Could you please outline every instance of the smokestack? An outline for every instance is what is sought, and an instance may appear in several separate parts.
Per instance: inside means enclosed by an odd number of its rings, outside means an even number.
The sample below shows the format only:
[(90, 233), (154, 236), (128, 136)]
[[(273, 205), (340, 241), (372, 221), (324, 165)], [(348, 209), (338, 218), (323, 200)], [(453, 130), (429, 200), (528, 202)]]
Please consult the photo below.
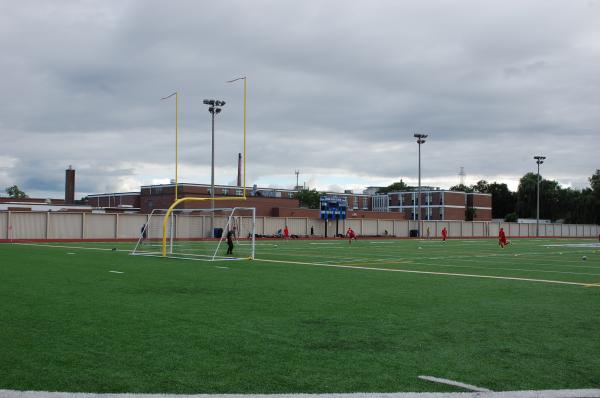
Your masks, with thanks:
[(238, 153), (238, 165), (237, 182), (237, 186), (240, 187), (242, 186), (241, 176), (242, 158), (242, 154), (240, 153)]
[(65, 204), (74, 204), (75, 188), (75, 171), (70, 164), (69, 167), (65, 172)]

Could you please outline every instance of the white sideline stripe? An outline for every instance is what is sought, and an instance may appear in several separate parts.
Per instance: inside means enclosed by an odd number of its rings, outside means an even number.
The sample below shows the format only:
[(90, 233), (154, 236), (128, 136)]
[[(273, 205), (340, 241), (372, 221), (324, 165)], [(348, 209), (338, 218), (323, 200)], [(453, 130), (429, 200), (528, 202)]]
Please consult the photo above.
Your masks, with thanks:
[(413, 392), (397, 393), (339, 393), (317, 394), (150, 394), (128, 393), (80, 393), (58, 392), (30, 391), (0, 390), (0, 398), (600, 398), (600, 389), (574, 389), (570, 390), (531, 390), (496, 392), (489, 391), (477, 392), (439, 393), (417, 393)]
[[(402, 269), (383, 268), (345, 265), (320, 263), (298, 262), (278, 260), (262, 259), (255, 259), (258, 261), (277, 263), (291, 264), (328, 267), (339, 268), (358, 269), (391, 272), (396, 272), (420, 274), (449, 276), (466, 277), (492, 279), (506, 280), (523, 281), (545, 283), (581, 286), (590, 287), (589, 283), (572, 282), (542, 279), (496, 276), (471, 274), (425, 271)], [(599, 287), (600, 285), (593, 285)]]
[(111, 273), (114, 273), (123, 274), (124, 272), (112, 270), (108, 271)]
[(451, 380), (447, 379), (439, 378), (431, 376), (427, 376), (419, 375), (418, 378), (423, 380), (430, 381), (435, 383), (439, 383), (459, 387), (470, 391), (481, 392), (490, 392), (491, 390), (484, 388), (472, 385)]
[(572, 243), (568, 244), (551, 244), (541, 245), (544, 247), (566, 247), (585, 248), (600, 248), (600, 243), (581, 243), (577, 244)]

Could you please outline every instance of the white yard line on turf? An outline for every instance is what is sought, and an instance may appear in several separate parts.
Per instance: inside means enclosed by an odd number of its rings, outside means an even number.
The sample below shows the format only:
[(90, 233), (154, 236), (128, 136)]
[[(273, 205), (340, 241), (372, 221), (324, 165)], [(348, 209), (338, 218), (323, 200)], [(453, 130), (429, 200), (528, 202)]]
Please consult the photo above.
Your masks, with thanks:
[(339, 393), (317, 394), (192, 394), (151, 394), (129, 393), (79, 393), (32, 391), (0, 390), (0, 398), (543, 398), (600, 398), (600, 389), (576, 389), (574, 390), (532, 390), (516, 391), (494, 392), (490, 391), (449, 393), (416, 393), (412, 392), (400, 393)]
[(444, 384), (462, 388), (470, 391), (481, 392), (490, 392), (491, 390), (484, 388), (452, 380), (434, 377), (432, 376), (425, 376), (421, 375), (417, 378), (424, 380), (436, 383)]
[[(553, 284), (559, 284), (589, 287), (589, 283), (572, 282), (542, 279), (511, 277), (469, 274), (425, 271), (423, 271), (405, 269), (385, 268), (358, 266), (334, 264), (319, 263), (301, 262), (265, 259), (255, 259), (258, 261), (273, 263), (293, 264), (300, 265), (317, 266), (337, 268), (356, 269), (378, 271), (407, 273), (431, 275), (466, 277), (488, 279), (507, 280), (533, 282)], [(427, 266), (431, 264), (423, 264)]]
[(62, 248), (77, 249), (88, 250), (109, 251), (130, 252), (131, 250), (118, 249), (114, 250), (111, 248), (105, 248), (91, 247), (79, 246), (57, 245), (44, 244), (28, 243), (13, 243), (16, 245), (32, 246), (41, 247)]
[[(561, 271), (547, 270), (537, 269), (515, 268), (498, 267), (486, 266), (466, 265), (452, 264), (435, 264), (420, 262), (413, 262), (413, 264), (424, 265), (436, 267), (448, 267), (463, 268), (482, 269), (489, 270), (512, 271), (528, 272), (547, 273), (565, 274), (574, 275), (600, 276), (600, 274), (596, 273), (590, 273), (567, 271)], [(461, 259), (464, 261), (476, 262), (478, 260)]]
[(111, 273), (123, 274), (124, 272), (112, 270), (108, 271)]

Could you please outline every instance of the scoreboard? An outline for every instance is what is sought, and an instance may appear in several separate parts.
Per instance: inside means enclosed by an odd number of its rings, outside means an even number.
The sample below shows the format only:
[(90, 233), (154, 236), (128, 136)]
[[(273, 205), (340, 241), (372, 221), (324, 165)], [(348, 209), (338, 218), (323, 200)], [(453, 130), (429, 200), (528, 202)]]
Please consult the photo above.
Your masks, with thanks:
[(347, 201), (345, 197), (343, 197), (332, 195), (324, 195), (320, 197), (320, 215), (321, 219), (328, 220), (333, 220), (346, 219)]

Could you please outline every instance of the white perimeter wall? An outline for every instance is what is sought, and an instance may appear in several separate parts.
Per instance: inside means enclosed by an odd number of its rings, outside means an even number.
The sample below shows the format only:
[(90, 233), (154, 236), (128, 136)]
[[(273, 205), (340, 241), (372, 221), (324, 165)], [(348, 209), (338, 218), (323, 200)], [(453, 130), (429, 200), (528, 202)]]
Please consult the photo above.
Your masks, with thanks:
[[(13, 239), (31, 240), (58, 239), (138, 239), (141, 228), (149, 219), (149, 215), (133, 214), (105, 214), (42, 212), (0, 212), (0, 240)], [(496, 237), (501, 226), (509, 237), (531, 237), (536, 235), (536, 224), (447, 221), (422, 221), (422, 237), (426, 236), (427, 227), (432, 238), (440, 237), (442, 229), (447, 228), (449, 238), (465, 238)], [(417, 229), (417, 222), (412, 220), (391, 220), (347, 219), (337, 221), (337, 232), (344, 235), (349, 226), (361, 236), (376, 236), (409, 237), (411, 230)], [(290, 234), (309, 237), (312, 226), (315, 237), (325, 237), (325, 220), (291, 217), (256, 217), (256, 233), (262, 235), (275, 235), (287, 225)], [(176, 238), (198, 238), (210, 236), (210, 217), (205, 215), (176, 215), (173, 227)], [(600, 225), (550, 224), (543, 223), (539, 225), (541, 237), (597, 237), (600, 232)], [(149, 226), (149, 238), (158, 238), (162, 237), (162, 217), (153, 217)], [(241, 217), (239, 236), (248, 236), (251, 232), (250, 217)], [(333, 237), (336, 232), (336, 220), (328, 220), (327, 225), (327, 237)], [(225, 218), (221, 216), (215, 216), (215, 226), (224, 224)]]

